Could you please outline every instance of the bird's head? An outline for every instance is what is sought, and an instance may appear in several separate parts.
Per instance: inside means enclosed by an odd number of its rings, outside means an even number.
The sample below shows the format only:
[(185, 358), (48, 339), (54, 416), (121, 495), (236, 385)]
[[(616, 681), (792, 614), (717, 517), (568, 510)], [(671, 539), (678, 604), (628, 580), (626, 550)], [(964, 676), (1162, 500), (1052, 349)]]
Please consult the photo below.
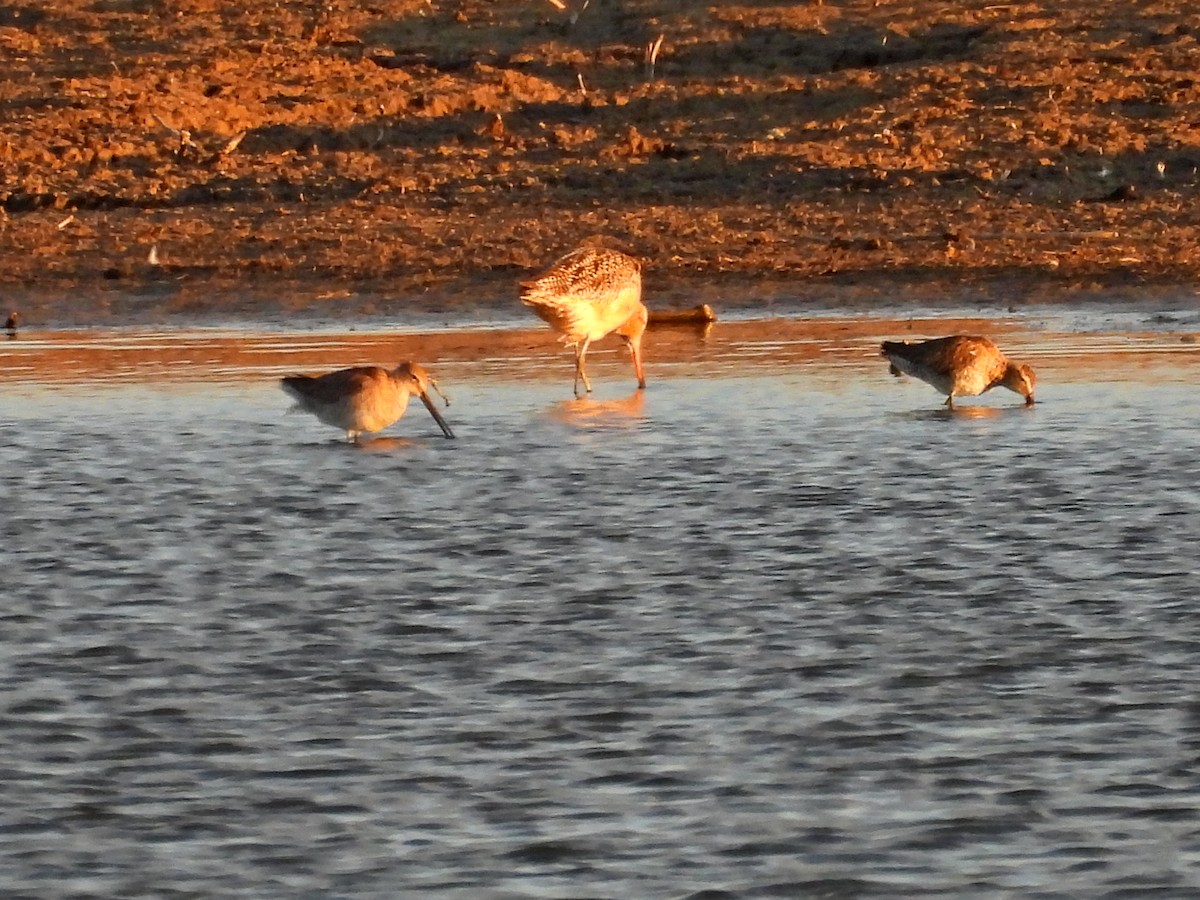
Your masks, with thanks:
[(626, 322), (616, 329), (616, 333), (622, 337), (630, 348), (634, 367), (639, 387), (644, 388), (646, 383), (641, 350), (642, 336), (646, 330), (649, 316), (647, 308), (642, 304), (638, 304), (637, 310)]
[(454, 434), (429, 395), (430, 388), (443, 399), (446, 406), (450, 403), (448, 397), (440, 391), (436, 381), (424, 367), (414, 362), (406, 362), (399, 365), (393, 372), (394, 377), (407, 385), (410, 391), (418, 395), (437, 423), (447, 438), (453, 438)]
[(623, 337), (630, 343), (639, 342), (646, 329), (649, 317), (648, 310), (645, 305), (639, 303), (634, 313), (621, 325), (616, 329), (616, 333)]
[(1032, 369), (1027, 365), (1010, 362), (1001, 383), (1009, 389), (1025, 397), (1026, 405), (1034, 405), (1034, 391), (1036, 383), (1036, 377)]

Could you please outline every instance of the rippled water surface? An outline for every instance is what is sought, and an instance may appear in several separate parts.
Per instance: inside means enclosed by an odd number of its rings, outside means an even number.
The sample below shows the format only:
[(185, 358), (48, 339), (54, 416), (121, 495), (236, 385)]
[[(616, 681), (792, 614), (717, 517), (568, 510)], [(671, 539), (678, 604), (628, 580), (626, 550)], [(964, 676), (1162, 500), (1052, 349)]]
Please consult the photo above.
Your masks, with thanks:
[(1038, 405), (1000, 391), (950, 415), (930, 387), (892, 379), (872, 349), (883, 325), (792, 355), (803, 340), (680, 337), (673, 358), (649, 356), (650, 389), (634, 395), (626, 362), (597, 351), (595, 401), (571, 401), (569, 360), (545, 342), (522, 358), (429, 362), (454, 401), (447, 413), (459, 439), (446, 442), (419, 404), (380, 440), (355, 448), (309, 417), (291, 414), (273, 379), (293, 366), (291, 338), (263, 338), (263, 359), (220, 366), (198, 351), (180, 371), (82, 361), (53, 373), (35, 338), (9, 355), (0, 398), (5, 603), (0, 608), (2, 860), (7, 897), (732, 897), (1191, 896), (1200, 883), (1200, 622), (1196, 549), (1200, 533), (1200, 355), (1186, 337), (1043, 329), (1009, 336), (1040, 373)]

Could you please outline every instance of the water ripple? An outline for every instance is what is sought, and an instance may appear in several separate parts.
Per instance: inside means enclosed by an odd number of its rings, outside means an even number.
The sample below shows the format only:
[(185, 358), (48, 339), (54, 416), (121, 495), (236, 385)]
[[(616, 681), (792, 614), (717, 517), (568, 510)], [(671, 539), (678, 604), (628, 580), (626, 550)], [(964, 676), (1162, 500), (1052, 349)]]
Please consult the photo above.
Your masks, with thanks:
[(7, 816), (0, 843), (13, 896), (889, 897), (1189, 895), (1200, 881), (1197, 670), (1194, 551), (1200, 531), (1194, 390), (1185, 379), (1135, 376), (1113, 385), (1048, 379), (1046, 404), (977, 417), (924, 412), (936, 395), (839, 362), (838, 377), (662, 378), (633, 406), (625, 396), (598, 410), (562, 403), (562, 385), (458, 379), (454, 445), (405, 419), (395, 440), (361, 451), (282, 413), (285, 403), (269, 383), (218, 390), (131, 385), (3, 391), (5, 492), (0, 729)]

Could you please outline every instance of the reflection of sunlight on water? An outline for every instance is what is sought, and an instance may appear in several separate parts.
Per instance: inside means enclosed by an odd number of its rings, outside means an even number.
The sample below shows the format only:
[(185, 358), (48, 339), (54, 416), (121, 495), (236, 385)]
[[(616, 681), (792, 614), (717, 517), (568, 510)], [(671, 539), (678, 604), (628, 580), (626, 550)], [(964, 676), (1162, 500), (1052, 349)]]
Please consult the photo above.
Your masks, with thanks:
[[(406, 359), (420, 361), (449, 381), (480, 380), (560, 381), (569, 378), (570, 357), (539, 328), (522, 329), (467, 329), (414, 333), (385, 330), (338, 333), (302, 330), (280, 332), (201, 329), (170, 331), (119, 329), (22, 333), (19, 341), (0, 341), (0, 379), (7, 383), (93, 383), (109, 381), (145, 381), (160, 386), (169, 382), (233, 382), (268, 380), (299, 372), (313, 373), (360, 364), (394, 365)], [(1064, 330), (1054, 316), (1035, 327), (993, 319), (930, 319), (917, 323), (885, 318), (767, 318), (725, 322), (702, 331), (689, 327), (657, 328), (646, 341), (650, 381), (665, 377), (710, 378), (764, 371), (802, 374), (806, 378), (843, 378), (846, 372), (874, 374), (879, 365), (878, 340), (898, 334), (986, 333), (1015, 358), (1031, 362), (1044, 382), (1191, 381), (1200, 362), (1200, 345), (1170, 332), (1108, 332)], [(593, 361), (602, 380), (629, 378), (625, 350), (609, 342), (593, 348)]]
[(623, 428), (633, 426), (645, 417), (645, 390), (638, 389), (627, 397), (614, 400), (600, 401), (587, 396), (557, 403), (550, 409), (549, 414), (553, 419), (577, 427)]
[[(537, 378), (559, 382), (570, 379), (568, 355), (555, 355), (553, 341), (539, 330), (409, 335), (384, 331), (347, 334), (304, 331), (261, 334), (215, 330), (144, 332), (98, 330), (81, 332), (30, 332), (14, 342), (0, 342), (0, 372), (16, 381), (89, 383), (99, 380), (142, 380), (160, 387), (168, 380), (268, 380), (300, 370), (318, 371), (361, 362), (404, 358), (454, 360), (464, 378), (527, 377), (531, 368)], [(842, 378), (842, 369), (861, 369), (873, 381), (882, 380), (876, 340), (912, 324), (865, 318), (845, 322), (829, 318), (818, 323), (790, 319), (723, 322), (712, 332), (712, 347), (700, 348), (686, 329), (656, 331), (648, 361), (652, 367), (679, 377), (744, 372), (748, 361), (807, 380)], [(1194, 380), (1198, 349), (1172, 334), (1113, 334), (1022, 330), (1011, 322), (947, 321), (932, 318), (920, 331), (929, 334), (952, 330), (1008, 334), (1005, 345), (1016, 356), (1030, 359), (1051, 376), (1043, 382), (1097, 383), (1118, 380)], [(611, 348), (613, 378), (627, 378), (627, 363), (618, 348)]]

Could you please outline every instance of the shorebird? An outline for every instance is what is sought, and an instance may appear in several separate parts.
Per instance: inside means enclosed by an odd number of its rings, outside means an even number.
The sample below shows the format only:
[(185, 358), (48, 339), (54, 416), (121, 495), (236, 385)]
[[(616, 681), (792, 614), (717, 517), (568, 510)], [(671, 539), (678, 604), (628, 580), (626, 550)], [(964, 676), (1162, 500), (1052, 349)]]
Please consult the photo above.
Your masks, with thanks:
[(406, 362), (391, 370), (375, 366), (352, 367), (317, 376), (289, 376), (281, 379), (282, 388), (297, 401), (297, 408), (313, 414), (323, 423), (345, 430), (348, 440), (356, 443), (363, 432), (376, 432), (398, 421), (405, 413), (410, 395), (414, 393), (419, 396), (447, 438), (454, 438), (453, 433), (427, 393), (430, 387), (449, 403), (425, 368), (416, 363)]
[(565, 254), (534, 280), (522, 283), (521, 300), (561, 335), (564, 343), (575, 348), (576, 361), (574, 391), (578, 397), (580, 380), (588, 393), (592, 389), (585, 370), (585, 357), (591, 343), (615, 331), (629, 347), (639, 388), (646, 387), (641, 352), (641, 342), (648, 320), (648, 312), (641, 300), (641, 275), (639, 262), (626, 254), (610, 249), (586, 246)]
[(959, 335), (929, 340), (912, 342), (883, 341), (881, 354), (889, 360), (891, 373), (897, 376), (905, 374), (921, 379), (947, 395), (946, 406), (953, 409), (955, 396), (976, 396), (996, 386), (1003, 386), (1025, 397), (1027, 407), (1034, 403), (1035, 374), (1029, 366), (1010, 361), (989, 338)]

